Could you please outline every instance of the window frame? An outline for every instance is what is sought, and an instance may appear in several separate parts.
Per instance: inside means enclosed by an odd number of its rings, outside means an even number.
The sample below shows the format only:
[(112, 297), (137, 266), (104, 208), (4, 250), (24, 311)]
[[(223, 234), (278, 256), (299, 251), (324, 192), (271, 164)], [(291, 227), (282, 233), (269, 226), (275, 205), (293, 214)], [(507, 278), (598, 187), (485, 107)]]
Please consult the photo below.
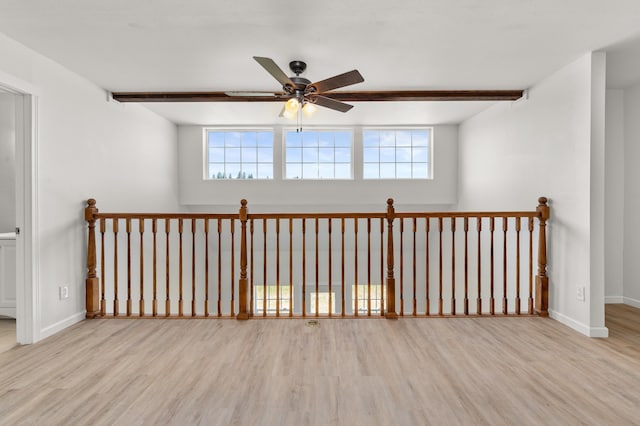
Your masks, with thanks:
[[(434, 177), (434, 126), (390, 126), (361, 126), (360, 129), (360, 160), (361, 174), (360, 179), (363, 181), (373, 182), (380, 181), (432, 181)], [(387, 131), (392, 131), (396, 132), (405, 131), (414, 131), (416, 130), (426, 130), (429, 132), (428, 151), (428, 173), (428, 177), (404, 177), (400, 178), (396, 177), (392, 178), (365, 178), (365, 164), (367, 163), (364, 158), (365, 142), (365, 131), (376, 131), (380, 132)], [(399, 164), (396, 160), (393, 164)], [(381, 164), (379, 160), (377, 164)], [(407, 164), (414, 164), (412, 162)]]
[[(281, 131), (282, 147), (282, 153), (281, 158), (282, 164), (282, 181), (287, 181), (300, 182), (309, 181), (313, 182), (318, 181), (334, 182), (347, 181), (353, 181), (358, 179), (355, 176), (355, 154), (356, 142), (355, 137), (358, 127), (356, 126), (348, 126), (344, 127), (334, 126), (327, 127), (321, 126), (306, 126), (302, 131), (315, 132), (346, 132), (350, 134), (350, 178), (344, 178), (287, 178), (286, 167), (287, 169), (287, 133), (296, 131), (296, 127), (287, 126), (283, 126)], [(333, 165), (337, 164), (334, 159)], [(331, 163), (322, 163), (326, 165)], [(337, 163), (340, 164), (347, 164), (345, 163)], [(317, 164), (322, 164), (318, 162)]]
[[(268, 182), (277, 180), (276, 175), (276, 143), (277, 133), (274, 127), (259, 126), (255, 127), (250, 126), (228, 127), (203, 126), (203, 167), (202, 172), (203, 180), (209, 182), (231, 182), (264, 181)], [(252, 132), (256, 133), (261, 132), (270, 132), (272, 135), (272, 147), (271, 145), (272, 154), (271, 163), (272, 167), (271, 178), (251, 178), (253, 179), (244, 178), (218, 179), (209, 177), (209, 132), (221, 133), (236, 132), (240, 133), (247, 132)], [(256, 166), (260, 163), (256, 160)], [(239, 164), (243, 164), (241, 161)]]

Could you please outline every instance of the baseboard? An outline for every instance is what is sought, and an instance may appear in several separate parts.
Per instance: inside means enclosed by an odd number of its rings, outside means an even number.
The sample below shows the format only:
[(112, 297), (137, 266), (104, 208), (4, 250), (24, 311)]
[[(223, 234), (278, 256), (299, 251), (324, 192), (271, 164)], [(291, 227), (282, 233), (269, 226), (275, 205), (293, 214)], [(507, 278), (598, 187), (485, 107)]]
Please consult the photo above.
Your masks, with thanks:
[(621, 304), (625, 303), (624, 298), (623, 296), (605, 296), (605, 304)]
[(16, 318), (16, 308), (14, 308), (0, 307), (0, 316), (5, 316), (7, 317)]
[(579, 332), (584, 335), (589, 337), (600, 338), (604, 338), (608, 337), (609, 333), (608, 328), (604, 327), (590, 327), (565, 315), (555, 311), (549, 309), (549, 316), (553, 319)]
[(640, 300), (635, 299), (627, 297), (623, 297), (623, 303), (638, 308), (640, 308)]
[(85, 319), (86, 312), (82, 311), (75, 314), (69, 317), (51, 325), (44, 328), (40, 331), (40, 340), (44, 339), (57, 333), (64, 329)]

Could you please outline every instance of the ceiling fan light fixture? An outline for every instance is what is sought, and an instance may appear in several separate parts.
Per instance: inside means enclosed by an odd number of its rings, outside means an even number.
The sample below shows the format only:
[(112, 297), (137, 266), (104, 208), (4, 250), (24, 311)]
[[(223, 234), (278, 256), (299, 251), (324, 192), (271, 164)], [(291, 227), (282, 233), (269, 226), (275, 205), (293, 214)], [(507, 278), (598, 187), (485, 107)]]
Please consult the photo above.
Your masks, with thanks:
[(297, 112), (300, 107), (300, 102), (295, 98), (290, 98), (285, 104), (285, 111), (294, 114)]
[(314, 104), (309, 102), (305, 102), (303, 105), (302, 110), (306, 117), (312, 117), (315, 113), (317, 109), (317, 108)]

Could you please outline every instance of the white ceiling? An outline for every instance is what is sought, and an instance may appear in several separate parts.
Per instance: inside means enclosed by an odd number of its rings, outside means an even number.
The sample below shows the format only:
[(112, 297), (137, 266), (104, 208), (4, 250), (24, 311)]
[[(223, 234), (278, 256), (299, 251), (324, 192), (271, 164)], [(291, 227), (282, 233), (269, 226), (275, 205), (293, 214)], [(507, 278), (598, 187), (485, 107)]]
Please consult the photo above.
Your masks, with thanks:
[[(587, 52), (615, 46), (621, 59), (629, 49), (640, 59), (640, 44), (627, 41), (640, 31), (640, 2), (636, 0), (491, 0), (340, 0), (314, 1), (256, 0), (82, 0), (0, 0), (0, 32), (51, 58), (109, 91), (278, 90), (278, 83), (251, 58), (255, 55), (272, 57), (286, 72), (289, 60), (302, 59), (309, 65), (305, 76), (314, 81), (357, 68), (366, 80), (351, 90), (420, 89), (524, 89)], [(451, 104), (431, 103), (356, 104), (356, 108), (344, 115), (328, 110), (313, 120), (318, 123), (421, 123), (458, 122), (488, 106), (488, 102)], [(153, 104), (148, 107), (178, 123), (220, 124), (275, 123), (280, 109), (276, 104)], [(618, 66), (625, 78), (611, 73), (610, 86), (640, 81), (631, 74), (640, 75), (640, 62), (632, 73), (628, 64)]]

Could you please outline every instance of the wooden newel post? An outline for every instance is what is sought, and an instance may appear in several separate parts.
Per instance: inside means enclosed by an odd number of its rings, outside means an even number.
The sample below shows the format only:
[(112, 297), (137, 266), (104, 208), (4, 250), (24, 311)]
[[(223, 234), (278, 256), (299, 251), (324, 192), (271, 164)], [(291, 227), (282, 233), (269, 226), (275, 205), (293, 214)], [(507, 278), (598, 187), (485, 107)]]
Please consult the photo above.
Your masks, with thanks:
[(539, 224), (538, 257), (538, 272), (536, 278), (535, 311), (538, 315), (545, 317), (548, 316), (548, 279), (546, 270), (547, 266), (546, 241), (546, 222), (549, 218), (550, 213), (550, 209), (547, 203), (547, 198), (541, 196), (538, 200), (539, 204), (536, 210), (538, 214)]
[(395, 289), (394, 266), (394, 256), (393, 233), (393, 222), (395, 218), (395, 211), (393, 205), (394, 200), (390, 197), (387, 201), (387, 222), (388, 226), (387, 239), (387, 274), (386, 278), (387, 294), (387, 301), (385, 317), (388, 319), (397, 319), (398, 317), (395, 306)]
[(98, 212), (95, 199), (89, 199), (85, 210), (84, 217), (88, 224), (88, 239), (87, 262), (86, 297), (86, 318), (94, 318), (100, 315), (99, 292), (99, 281), (96, 272), (96, 246), (95, 225)]
[(239, 288), (239, 310), (236, 318), (239, 320), (248, 320), (249, 316), (248, 311), (248, 290), (247, 267), (247, 229), (246, 229), (248, 213), (247, 208), (247, 199), (241, 199), (241, 207), (239, 211), (239, 217), (241, 224), (240, 271)]

